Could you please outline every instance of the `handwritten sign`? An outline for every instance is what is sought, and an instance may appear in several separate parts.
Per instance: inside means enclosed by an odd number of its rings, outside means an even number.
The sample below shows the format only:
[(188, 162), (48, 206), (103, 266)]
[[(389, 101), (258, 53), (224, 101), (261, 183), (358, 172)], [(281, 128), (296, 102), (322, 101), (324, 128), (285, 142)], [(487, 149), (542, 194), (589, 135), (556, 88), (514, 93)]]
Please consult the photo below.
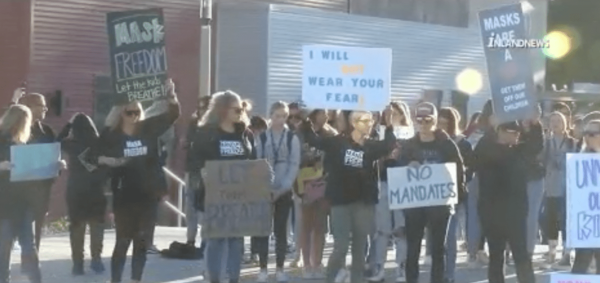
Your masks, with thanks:
[(455, 163), (447, 163), (445, 164), (431, 164), (419, 166), (418, 168), (410, 167), (387, 168), (388, 184), (389, 188), (388, 195), (389, 206), (391, 210), (446, 205), (458, 204), (457, 179), (456, 175), (457, 171)]
[(381, 111), (386, 107), (390, 100), (391, 67), (392, 61), (392, 51), (388, 48), (364, 48), (316, 45), (303, 46), (303, 74), (302, 99), (308, 108), (321, 109), (334, 109), (372, 111)]
[(266, 236), (270, 235), (272, 230), (271, 191), (271, 170), (266, 160), (231, 160), (229, 161), (207, 161), (205, 168), (207, 176), (204, 180), (206, 188), (204, 221), (202, 232), (204, 237), (210, 238), (221, 237)]
[(118, 98), (118, 103), (127, 103), (133, 101), (148, 101), (166, 98), (165, 82), (167, 78), (167, 58), (165, 44), (164, 22), (162, 8), (107, 13), (107, 24), (112, 77), (115, 92)]
[(61, 150), (60, 143), (45, 143), (41, 144), (21, 145), (15, 145), (11, 146), (11, 163), (14, 163), (10, 173), (10, 182), (26, 181), (51, 179), (58, 176), (59, 168), (59, 161), (61, 157)]
[(489, 42), (522, 39), (527, 36), (521, 3), (516, 4), (501, 7), (494, 9), (479, 11), (479, 20), (486, 59), (495, 117), (499, 123), (531, 118), (537, 111), (537, 103), (533, 78), (533, 72), (531, 67), (530, 50), (526, 48), (499, 48)]
[(600, 283), (600, 275), (594, 275), (588, 274), (582, 275), (567, 273), (552, 273), (550, 277), (550, 283)]
[[(406, 126), (397, 126), (399, 127), (394, 127), (394, 134), (397, 139), (407, 140), (413, 137), (415, 133), (414, 132), (414, 128)], [(386, 126), (379, 126), (379, 132), (378, 132), (380, 141), (385, 139), (385, 134)]]
[(600, 173), (600, 154), (582, 153), (576, 154), (567, 154), (567, 229), (568, 229), (566, 246), (570, 248), (600, 248)]

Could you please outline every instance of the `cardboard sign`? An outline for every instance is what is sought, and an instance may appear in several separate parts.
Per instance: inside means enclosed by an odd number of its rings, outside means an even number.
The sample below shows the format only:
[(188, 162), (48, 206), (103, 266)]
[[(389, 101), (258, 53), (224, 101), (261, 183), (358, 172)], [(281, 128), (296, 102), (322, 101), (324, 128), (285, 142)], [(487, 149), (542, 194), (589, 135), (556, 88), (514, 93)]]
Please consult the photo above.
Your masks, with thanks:
[(582, 275), (567, 273), (552, 273), (550, 277), (550, 283), (600, 283), (600, 275), (596, 275), (588, 274)]
[(388, 196), (389, 206), (391, 210), (446, 205), (458, 204), (457, 179), (457, 171), (455, 163), (447, 163), (445, 164), (428, 164), (417, 167), (419, 168), (407, 167), (387, 168), (388, 184)]
[(571, 248), (600, 248), (600, 180), (598, 172), (600, 172), (600, 154), (588, 153), (578, 153), (574, 154), (567, 154), (567, 188), (566, 192), (567, 202), (567, 238), (566, 247)]
[(133, 101), (147, 101), (163, 99), (167, 97), (165, 86), (167, 78), (167, 56), (165, 46), (165, 39), (164, 22), (162, 9), (156, 8), (152, 9), (108, 13), (106, 21), (109, 40), (109, 48), (111, 65), (112, 83), (118, 98), (117, 103), (127, 103)]
[(305, 204), (309, 204), (320, 199), (324, 197), (326, 185), (326, 182), (322, 179), (324, 178), (318, 178), (320, 179), (306, 180), (304, 182), (304, 199), (303, 199)]
[(388, 48), (365, 48), (319, 45), (303, 46), (303, 72), (302, 99), (308, 108), (317, 109), (334, 109), (372, 111), (381, 111), (389, 104), (390, 98), (391, 80), (392, 50)]
[(204, 237), (210, 238), (256, 236), (269, 236), (272, 230), (271, 181), (271, 170), (267, 160), (245, 160), (211, 161), (206, 162), (205, 168), (207, 177), (204, 181), (206, 189), (204, 221), (202, 232)]
[(13, 163), (13, 167), (10, 172), (10, 182), (42, 180), (51, 179), (57, 177), (60, 169), (59, 162), (61, 158), (61, 148), (60, 143), (45, 143), (41, 144), (19, 145), (11, 145), (11, 163)]
[(525, 48), (498, 48), (494, 42), (508, 40), (526, 39), (528, 35), (525, 29), (525, 21), (521, 4), (515, 4), (479, 12), (479, 21), (486, 60), (495, 118), (500, 123), (531, 118), (537, 113), (537, 100), (535, 94), (536, 89), (534, 84), (531, 63), (531, 49)]

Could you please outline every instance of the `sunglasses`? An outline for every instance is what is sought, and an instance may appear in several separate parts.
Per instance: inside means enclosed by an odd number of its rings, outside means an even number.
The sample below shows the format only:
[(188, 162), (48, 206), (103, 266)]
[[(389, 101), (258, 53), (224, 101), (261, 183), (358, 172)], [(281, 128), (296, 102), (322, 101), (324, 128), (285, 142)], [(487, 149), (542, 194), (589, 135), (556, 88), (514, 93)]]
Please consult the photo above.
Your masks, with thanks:
[(230, 108), (234, 111), (234, 113), (238, 114), (242, 114), (244, 110), (243, 108), (235, 107)]
[(138, 110), (127, 110), (126, 109), (125, 114), (130, 117), (133, 116), (140, 116), (141, 112)]
[(302, 116), (300, 115), (291, 115), (287, 118), (290, 120), (302, 120)]
[(600, 132), (596, 131), (584, 131), (584, 135), (587, 137), (588, 137), (592, 138), (597, 136), (600, 135)]
[(433, 122), (433, 118), (431, 117), (417, 117), (416, 119), (417, 123), (429, 123)]

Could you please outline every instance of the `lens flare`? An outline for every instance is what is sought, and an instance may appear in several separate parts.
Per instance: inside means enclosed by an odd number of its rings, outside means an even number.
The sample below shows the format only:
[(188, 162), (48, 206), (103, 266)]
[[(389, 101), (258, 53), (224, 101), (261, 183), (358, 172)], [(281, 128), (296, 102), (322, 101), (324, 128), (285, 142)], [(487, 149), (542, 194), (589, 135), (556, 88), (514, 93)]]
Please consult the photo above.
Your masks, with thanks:
[(571, 51), (572, 47), (571, 39), (568, 35), (561, 31), (552, 31), (545, 36), (544, 40), (548, 41), (550, 47), (543, 50), (544, 55), (552, 59), (558, 59), (563, 57)]
[(482, 89), (483, 85), (483, 78), (480, 72), (474, 69), (468, 68), (462, 71), (456, 76), (455, 81), (456, 86), (459, 91), (472, 95), (476, 93)]

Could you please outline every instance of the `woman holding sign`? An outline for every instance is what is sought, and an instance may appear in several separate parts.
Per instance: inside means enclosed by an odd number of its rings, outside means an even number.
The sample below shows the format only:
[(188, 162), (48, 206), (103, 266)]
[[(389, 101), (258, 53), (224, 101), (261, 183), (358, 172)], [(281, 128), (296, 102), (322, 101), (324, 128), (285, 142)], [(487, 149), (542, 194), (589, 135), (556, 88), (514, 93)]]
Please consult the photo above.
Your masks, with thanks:
[(146, 119), (140, 103), (134, 102), (124, 105), (113, 106), (106, 120), (106, 127), (100, 137), (100, 147), (91, 156), (98, 156), (98, 164), (111, 167), (111, 188), (113, 192), (113, 206), (116, 228), (116, 241), (111, 260), (111, 279), (113, 283), (121, 282), (122, 275), (129, 247), (133, 241), (132, 271), (131, 276), (132, 282), (140, 282), (146, 261), (147, 244), (150, 239), (156, 216), (154, 212), (157, 201), (166, 195), (165, 186), (161, 186), (160, 175), (147, 173), (161, 171), (159, 153), (159, 137), (171, 127), (180, 115), (180, 106), (175, 93), (175, 86), (170, 80), (167, 84), (168, 98), (168, 108), (165, 113)]
[(10, 171), (13, 166), (11, 162), (11, 146), (26, 144), (29, 139), (32, 120), (32, 115), (29, 109), (21, 104), (12, 105), (1, 118), (0, 127), (0, 248), (0, 283), (8, 283), (10, 279), (10, 261), (12, 249), (15, 239), (19, 237), (24, 260), (21, 264), (27, 272), (30, 282), (35, 283), (41, 283), (41, 275), (37, 250), (34, 244), (34, 238), (32, 226), (34, 215), (34, 207), (32, 191), (22, 186), (24, 182), (10, 182)]
[(373, 116), (370, 112), (352, 111), (347, 117), (352, 131), (332, 137), (321, 137), (316, 134), (309, 120), (303, 126), (304, 140), (312, 146), (323, 151), (329, 164), (324, 168), (328, 171), (327, 184), (325, 195), (331, 205), (331, 216), (334, 238), (334, 248), (329, 260), (327, 268), (327, 282), (333, 282), (339, 270), (343, 267), (350, 243), (352, 239), (352, 254), (351, 283), (363, 282), (365, 263), (365, 244), (369, 233), (373, 230), (372, 226), (375, 215), (375, 205), (378, 200), (377, 171), (374, 165), (376, 160), (390, 154), (396, 142), (392, 127), (387, 127), (384, 141), (374, 141), (369, 139), (374, 123)]
[[(247, 115), (248, 103), (244, 103), (238, 94), (231, 91), (215, 93), (211, 99), (208, 110), (199, 121), (197, 132), (188, 152), (187, 172), (202, 172), (202, 178), (206, 184), (207, 177), (203, 171), (206, 161), (223, 160), (249, 160), (256, 159), (256, 150), (252, 133), (248, 128), (249, 122)], [(222, 257), (227, 256), (227, 270), (230, 283), (239, 282), (244, 240), (240, 237), (229, 237), (227, 238), (211, 238), (207, 240), (207, 253), (205, 258), (207, 263), (209, 279), (211, 283), (219, 283), (222, 267)], [(205, 207), (204, 203), (206, 193), (203, 185), (196, 203), (198, 209), (203, 212)], [(227, 249), (227, 255), (224, 254)]]

